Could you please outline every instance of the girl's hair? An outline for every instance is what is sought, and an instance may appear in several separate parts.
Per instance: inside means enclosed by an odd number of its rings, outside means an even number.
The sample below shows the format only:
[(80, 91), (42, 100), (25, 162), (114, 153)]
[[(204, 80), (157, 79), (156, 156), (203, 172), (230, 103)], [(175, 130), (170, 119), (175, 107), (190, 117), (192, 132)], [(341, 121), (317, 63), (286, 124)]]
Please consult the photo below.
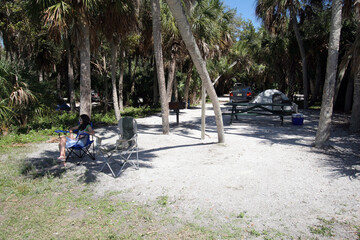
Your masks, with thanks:
[(91, 124), (91, 121), (88, 115), (84, 114), (83, 114), (79, 116), (81, 117), (80, 118), (82, 119), (82, 124), (80, 124), (79, 129), (80, 131), (86, 129), (87, 125)]

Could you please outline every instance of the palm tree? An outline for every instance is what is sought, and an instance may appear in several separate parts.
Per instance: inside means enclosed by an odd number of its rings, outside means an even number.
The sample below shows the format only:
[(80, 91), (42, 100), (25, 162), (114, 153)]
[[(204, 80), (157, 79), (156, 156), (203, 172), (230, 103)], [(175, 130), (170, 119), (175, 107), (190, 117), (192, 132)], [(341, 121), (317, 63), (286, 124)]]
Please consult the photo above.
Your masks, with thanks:
[(167, 94), (167, 101), (170, 102), (172, 95), (176, 72), (176, 67), (179, 53), (181, 46), (181, 39), (180, 34), (176, 26), (175, 21), (167, 5), (165, 4), (161, 4), (161, 23), (162, 35), (164, 39), (163, 49), (164, 49), (166, 59), (169, 59), (165, 65), (168, 69), (168, 74), (166, 90)]
[(102, 29), (103, 33), (107, 39), (111, 44), (111, 69), (112, 89), (112, 93), (115, 115), (118, 122), (121, 117), (117, 91), (116, 80), (116, 71), (117, 53), (118, 49), (119, 41), (123, 38), (135, 27), (136, 19), (136, 7), (134, 1), (128, 0), (116, 1), (106, 1), (102, 7), (103, 11), (99, 20), (98, 23)]
[(326, 143), (330, 136), (330, 131), (331, 119), (333, 111), (333, 100), (335, 89), (336, 76), (338, 61), (339, 50), (340, 36), (342, 24), (341, 22), (342, 20), (342, 0), (333, 0), (332, 5), (332, 15), (330, 25), (330, 34), (328, 56), (327, 61), (326, 76), (324, 85), (322, 101), (319, 124), (318, 129), (316, 133), (315, 144), (316, 147), (324, 147)]
[(152, 0), (152, 16), (154, 44), (154, 49), (156, 66), (157, 74), (159, 85), (159, 89), (161, 106), (162, 120), (162, 124), (163, 134), (169, 134), (169, 108), (166, 93), (165, 77), (164, 72), (163, 60), (162, 47), (161, 26), (161, 22), (160, 17), (161, 13), (159, 0)]
[(304, 102), (304, 108), (308, 108), (309, 88), (307, 73), (307, 63), (305, 49), (301, 34), (299, 28), (297, 20), (298, 10), (301, 3), (297, 0), (257, 0), (256, 7), (256, 13), (263, 21), (266, 28), (270, 31), (274, 33), (283, 31), (286, 25), (286, 19), (289, 11), (290, 15), (290, 19), (297, 41), (302, 61), (302, 67), (303, 75), (302, 73), (303, 80)]
[(44, 19), (45, 23), (50, 25), (50, 29), (57, 27), (62, 30), (68, 28), (68, 22), (74, 22), (74, 29), (79, 30), (75, 34), (77, 37), (77, 45), (79, 49), (80, 61), (80, 114), (86, 114), (91, 117), (91, 80), (90, 57), (90, 23), (91, 15), (97, 5), (98, 0), (79, 0), (75, 1), (67, 0), (62, 1), (58, 0), (32, 0), (39, 8), (43, 10), (45, 18)]
[(224, 133), (222, 117), (219, 101), (216, 94), (215, 89), (214, 89), (209, 75), (206, 68), (206, 64), (203, 59), (194, 37), (189, 23), (187, 19), (181, 3), (180, 1), (172, 0), (167, 0), (170, 9), (175, 19), (184, 42), (198, 71), (201, 78), (204, 86), (212, 102), (214, 110), (218, 134), (218, 142), (223, 144), (224, 140)]

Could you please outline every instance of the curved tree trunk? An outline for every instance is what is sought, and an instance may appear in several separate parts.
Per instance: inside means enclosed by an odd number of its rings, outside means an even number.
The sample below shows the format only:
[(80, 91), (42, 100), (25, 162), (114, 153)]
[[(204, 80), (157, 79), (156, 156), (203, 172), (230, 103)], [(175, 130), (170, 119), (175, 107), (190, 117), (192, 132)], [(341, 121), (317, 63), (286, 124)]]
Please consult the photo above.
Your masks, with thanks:
[(190, 24), (187, 20), (185, 13), (183, 9), (181, 1), (173, 0), (166, 0), (173, 15), (175, 19), (181, 35), (190, 54), (193, 61), (202, 80), (204, 86), (212, 102), (214, 110), (218, 134), (218, 140), (219, 144), (224, 142), (224, 133), (222, 116), (219, 101), (207, 70), (205, 61), (203, 59), (191, 30)]
[(299, 48), (302, 61), (302, 69), (303, 73), (302, 76), (303, 80), (304, 100), (304, 109), (307, 109), (308, 107), (309, 91), (309, 86), (307, 74), (307, 63), (305, 50), (303, 42), (299, 29), (295, 13), (293, 9), (291, 7), (290, 11), (292, 24), (293, 24), (293, 27), (297, 41)]
[(83, 9), (80, 13), (80, 17), (79, 26), (81, 33), (81, 38), (79, 42), (80, 64), (80, 114), (86, 114), (91, 118), (91, 80), (90, 57), (90, 37), (89, 24), (87, 20), (86, 15)]
[(163, 62), (162, 47), (161, 29), (160, 10), (160, 5), (159, 0), (152, 0), (152, 21), (153, 29), (154, 45), (155, 59), (159, 89), (161, 106), (162, 120), (162, 124), (163, 134), (169, 134), (169, 106), (167, 100), (165, 79)]
[(113, 105), (115, 114), (117, 121), (119, 121), (121, 117), (119, 108), (117, 92), (116, 79), (116, 66), (117, 52), (117, 48), (115, 43), (113, 42), (115, 41), (111, 41), (111, 71), (112, 87), (112, 91)]
[(316, 147), (324, 147), (326, 143), (330, 136), (331, 121), (333, 110), (333, 100), (335, 91), (335, 87), (337, 68), (338, 63), (339, 47), (341, 28), (342, 26), (341, 21), (342, 5), (341, 0), (333, 0), (332, 5), (332, 14), (330, 26), (330, 34), (328, 56), (327, 61), (326, 76), (324, 85), (320, 117), (318, 128), (316, 133), (315, 144)]

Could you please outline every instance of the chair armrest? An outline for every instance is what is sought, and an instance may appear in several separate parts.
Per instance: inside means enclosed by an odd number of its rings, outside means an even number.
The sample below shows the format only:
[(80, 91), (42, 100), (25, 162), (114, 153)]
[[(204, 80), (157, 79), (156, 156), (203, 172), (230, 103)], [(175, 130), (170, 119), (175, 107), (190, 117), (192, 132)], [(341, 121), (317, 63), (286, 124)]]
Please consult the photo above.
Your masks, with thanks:
[(55, 132), (60, 134), (61, 133), (68, 133), (69, 131), (60, 130), (56, 130)]

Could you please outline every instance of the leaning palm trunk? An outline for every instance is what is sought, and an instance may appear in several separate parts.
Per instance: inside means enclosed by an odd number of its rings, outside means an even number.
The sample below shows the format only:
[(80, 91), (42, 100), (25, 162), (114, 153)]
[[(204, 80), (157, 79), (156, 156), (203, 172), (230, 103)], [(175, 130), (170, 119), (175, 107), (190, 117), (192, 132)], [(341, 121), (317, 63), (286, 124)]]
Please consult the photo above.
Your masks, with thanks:
[(333, 100), (335, 92), (335, 85), (337, 69), (339, 51), (339, 47), (341, 28), (341, 21), (342, 5), (341, 0), (334, 0), (332, 4), (332, 16), (331, 18), (329, 46), (327, 62), (326, 76), (324, 85), (322, 103), (321, 107), (320, 118), (318, 128), (316, 133), (315, 144), (316, 147), (324, 147), (326, 142), (330, 136), (330, 129), (331, 121), (333, 110)]
[(119, 107), (117, 91), (116, 80), (116, 66), (117, 52), (117, 48), (115, 42), (114, 44), (114, 40), (112, 40), (111, 43), (111, 67), (112, 77), (111, 75), (112, 83), (112, 94), (114, 110), (117, 121), (119, 121), (121, 117)]
[(80, 27), (81, 34), (80, 45), (79, 43), (80, 62), (81, 66), (80, 67), (80, 114), (86, 114), (91, 118), (91, 81), (90, 58), (90, 37), (89, 24), (85, 16), (84, 9), (80, 14), (79, 29)]
[(188, 22), (184, 11), (182, 5), (181, 1), (173, 0), (166, 0), (179, 28), (180, 33), (182, 37), (200, 76), (202, 80), (203, 84), (212, 102), (214, 110), (218, 134), (218, 142), (223, 144), (224, 140), (224, 133), (222, 117), (219, 101), (206, 68), (206, 64), (202, 57), (191, 30), (189, 22)]
[(161, 106), (162, 120), (162, 124), (163, 134), (169, 134), (169, 108), (167, 100), (165, 81), (162, 50), (161, 26), (160, 13), (160, 5), (159, 0), (152, 0), (152, 18), (153, 30), (154, 44), (155, 60), (158, 80), (160, 97)]

